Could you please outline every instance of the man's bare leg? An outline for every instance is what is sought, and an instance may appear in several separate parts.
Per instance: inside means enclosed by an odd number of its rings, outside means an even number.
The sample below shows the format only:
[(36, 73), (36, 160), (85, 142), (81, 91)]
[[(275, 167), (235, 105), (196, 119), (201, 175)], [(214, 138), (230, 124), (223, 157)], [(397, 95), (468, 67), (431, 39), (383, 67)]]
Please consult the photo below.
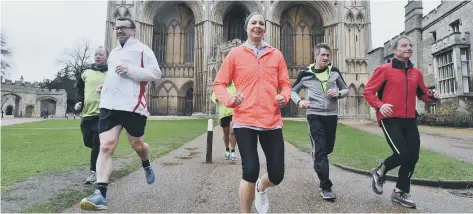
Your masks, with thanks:
[(155, 173), (150, 164), (149, 155), (149, 146), (148, 144), (144, 142), (144, 136), (139, 137), (135, 137), (128, 134), (128, 138), (131, 146), (140, 158), (142, 163), (142, 165), (145, 171), (145, 177), (148, 184), (150, 184), (154, 183), (155, 179)]
[(99, 135), (100, 141), (100, 151), (97, 160), (96, 168), (97, 172), (97, 189), (92, 195), (87, 198), (81, 199), (80, 206), (82, 210), (90, 210), (94, 211), (103, 210), (107, 209), (107, 203), (106, 196), (108, 185), (109, 180), (112, 170), (112, 156), (116, 147), (122, 127), (121, 125), (117, 125), (111, 129), (102, 133)]
[(239, 190), (240, 208), (242, 213), (250, 213), (251, 211), (251, 207), (255, 197), (255, 183), (251, 183), (246, 181), (242, 179), (240, 182)]
[(134, 137), (128, 134), (128, 138), (131, 146), (134, 151), (135, 151), (142, 161), (150, 160), (149, 159), (149, 146), (148, 144), (144, 142), (144, 137)]
[(112, 170), (112, 156), (117, 145), (122, 127), (121, 125), (118, 125), (108, 131), (104, 132), (99, 135), (100, 141), (100, 150), (99, 155), (97, 159), (97, 183), (108, 183)]

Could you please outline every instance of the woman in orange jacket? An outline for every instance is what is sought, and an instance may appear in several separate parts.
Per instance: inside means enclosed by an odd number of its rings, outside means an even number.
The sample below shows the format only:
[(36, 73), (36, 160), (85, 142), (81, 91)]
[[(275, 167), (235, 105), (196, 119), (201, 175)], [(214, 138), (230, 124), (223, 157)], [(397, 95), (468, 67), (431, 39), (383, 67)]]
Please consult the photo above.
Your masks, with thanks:
[[(263, 41), (265, 30), (265, 19), (260, 13), (252, 13), (245, 19), (245, 27), (249, 38), (243, 45), (233, 48), (226, 57), (216, 77), (213, 89), (217, 98), (227, 107), (234, 108), (233, 119), (233, 127), (242, 162), (242, 168), (243, 174), (239, 190), (241, 212), (247, 213), (251, 212), (251, 205), (254, 199), (256, 210), (260, 213), (268, 213), (269, 203), (266, 193), (266, 188), (278, 185), (284, 178), (284, 141), (282, 131), (283, 124), (280, 109), (290, 100), (291, 88), (286, 65), (283, 55), (278, 49), (272, 47), (267, 43)], [(257, 149), (258, 137), (266, 158), (268, 172), (258, 179), (260, 167)], [(233, 80), (238, 93), (232, 97), (226, 90), (227, 86)]]

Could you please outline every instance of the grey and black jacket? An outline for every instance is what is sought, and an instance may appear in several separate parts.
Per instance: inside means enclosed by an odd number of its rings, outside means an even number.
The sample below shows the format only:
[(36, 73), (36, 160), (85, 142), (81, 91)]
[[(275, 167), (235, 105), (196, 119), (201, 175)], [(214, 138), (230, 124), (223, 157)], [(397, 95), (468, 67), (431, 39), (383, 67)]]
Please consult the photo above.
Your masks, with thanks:
[[(328, 115), (338, 115), (338, 99), (346, 97), (348, 94), (348, 88), (338, 68), (334, 67), (330, 64), (324, 69), (315, 69), (315, 63), (310, 65), (299, 73), (297, 80), (293, 83), (292, 90), (291, 99), (297, 106), (301, 100), (299, 93), (303, 88), (306, 91), (305, 100), (309, 100), (310, 104), (306, 111), (307, 115), (311, 114), (327, 116)], [(325, 91), (323, 88), (322, 82), (316, 77), (315, 73), (324, 72), (330, 70)], [(337, 89), (339, 93), (337, 98), (328, 96), (327, 91), (331, 89)]]

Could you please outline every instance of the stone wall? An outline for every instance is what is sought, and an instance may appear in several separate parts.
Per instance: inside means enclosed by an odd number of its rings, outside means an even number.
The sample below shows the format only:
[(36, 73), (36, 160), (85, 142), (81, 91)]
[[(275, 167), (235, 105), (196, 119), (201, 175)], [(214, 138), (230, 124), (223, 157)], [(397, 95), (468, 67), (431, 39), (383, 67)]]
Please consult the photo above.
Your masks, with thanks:
[[(461, 20), (460, 32), (471, 39), (468, 40), (473, 41), (472, 32), (473, 34), (473, 2), (469, 1), (445, 1), (422, 19), (422, 35), (424, 48), (422, 49), (423, 53), (422, 61), (425, 79), (427, 85), (431, 86), (435, 86), (434, 70), (433, 65), (433, 58), (431, 48), (433, 43), (452, 34), (452, 28), (448, 25), (457, 20)], [(473, 48), (470, 48), (470, 57), (473, 53)], [(436, 35), (434, 40), (433, 31)], [(470, 75), (472, 70), (470, 65)], [(471, 63), (471, 56), (470, 61)]]
[(40, 89), (37, 83), (33, 83), (19, 81), (13, 82), (9, 80), (4, 80), (1, 85), (2, 109), (5, 115), (9, 106), (13, 106), (13, 117), (41, 117), (41, 107), (50, 107), (49, 110), (53, 117), (65, 117), (67, 106), (67, 94), (65, 89), (53, 89), (53, 90), (41, 88)]

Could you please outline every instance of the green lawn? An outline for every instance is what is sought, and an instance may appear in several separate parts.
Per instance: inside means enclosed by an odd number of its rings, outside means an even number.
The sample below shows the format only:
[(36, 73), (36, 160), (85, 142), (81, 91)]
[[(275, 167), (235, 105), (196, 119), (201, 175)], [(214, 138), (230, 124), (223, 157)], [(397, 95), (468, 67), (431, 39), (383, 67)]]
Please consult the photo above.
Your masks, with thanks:
[[(392, 153), (384, 137), (370, 134), (342, 124), (338, 124), (337, 134), (334, 151), (329, 157), (330, 162), (366, 170), (370, 170), (378, 164)], [(416, 178), (440, 180), (473, 180), (473, 164), (471, 164), (451, 158), (429, 150), (421, 148), (420, 155), (413, 177)], [(284, 132), (285, 140), (291, 143), (302, 150), (309, 152), (311, 151), (311, 146), (309, 138), (307, 122), (291, 121), (284, 121)], [(397, 176), (397, 174), (389, 173)]]
[[(84, 146), (82, 140), (82, 136), (79, 128), (80, 120), (49, 120), (38, 122), (7, 126), (2, 127), (1, 140), (1, 185), (6, 186), (19, 181), (24, 178), (37, 175), (45, 172), (75, 167), (89, 164), (90, 154), (90, 149)], [(207, 120), (203, 119), (196, 119), (194, 120), (149, 120), (147, 123), (145, 140), (151, 147), (151, 157), (154, 158), (180, 147), (185, 143), (205, 133), (207, 128)], [(137, 157), (135, 152), (130, 148), (125, 132), (122, 132), (114, 157)]]

